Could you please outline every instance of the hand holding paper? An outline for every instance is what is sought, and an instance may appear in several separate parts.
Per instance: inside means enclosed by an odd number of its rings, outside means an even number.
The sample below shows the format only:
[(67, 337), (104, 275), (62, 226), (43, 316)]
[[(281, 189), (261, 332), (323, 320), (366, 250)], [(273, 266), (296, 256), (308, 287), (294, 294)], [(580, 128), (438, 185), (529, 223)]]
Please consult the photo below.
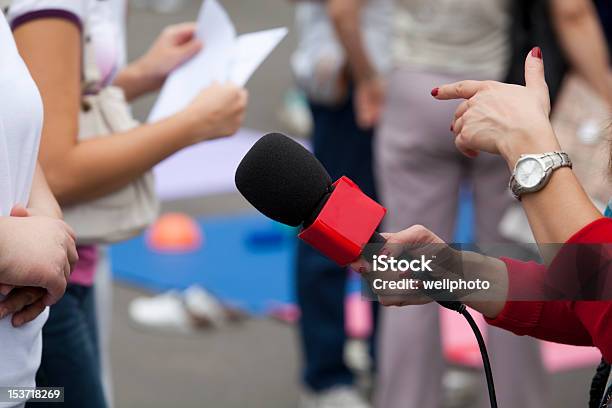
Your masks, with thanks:
[(222, 83), (228, 81), (238, 86), (244, 86), (255, 71), (286, 35), (288, 31), (285, 27), (236, 36), (236, 31), (226, 12), (216, 0), (204, 0), (197, 22), (197, 35), (204, 43), (204, 49), (192, 59), (177, 69), (168, 77), (147, 121), (152, 122), (161, 120), (186, 108), (199, 95), (202, 90), (215, 82)]

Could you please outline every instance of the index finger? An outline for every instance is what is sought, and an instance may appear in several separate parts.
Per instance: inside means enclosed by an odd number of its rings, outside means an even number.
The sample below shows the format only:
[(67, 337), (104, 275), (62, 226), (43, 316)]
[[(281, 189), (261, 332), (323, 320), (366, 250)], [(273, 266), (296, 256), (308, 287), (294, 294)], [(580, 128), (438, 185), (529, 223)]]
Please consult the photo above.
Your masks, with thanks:
[(432, 90), (432, 96), (439, 100), (464, 99), (468, 99), (474, 96), (478, 92), (484, 89), (486, 85), (485, 81), (466, 80), (441, 86)]

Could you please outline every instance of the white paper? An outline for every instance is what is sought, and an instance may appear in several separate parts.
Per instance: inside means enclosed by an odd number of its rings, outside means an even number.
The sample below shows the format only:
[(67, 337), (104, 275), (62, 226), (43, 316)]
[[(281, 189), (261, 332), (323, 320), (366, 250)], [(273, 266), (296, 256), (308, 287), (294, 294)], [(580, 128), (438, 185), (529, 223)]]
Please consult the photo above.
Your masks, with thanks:
[(235, 28), (226, 12), (217, 0), (204, 0), (197, 20), (197, 35), (202, 41), (204, 45), (203, 50), (189, 61), (171, 73), (167, 79), (149, 116), (148, 121), (154, 122), (172, 115), (187, 107), (192, 100), (205, 88), (215, 81), (222, 82), (230, 81), (243, 87), (254, 72), (286, 35), (288, 31), (285, 27), (237, 36)]
[(235, 50), (230, 66), (229, 81), (244, 87), (252, 75), (267, 57), (288, 33), (287, 28), (282, 27), (248, 34), (244, 34), (237, 38)]

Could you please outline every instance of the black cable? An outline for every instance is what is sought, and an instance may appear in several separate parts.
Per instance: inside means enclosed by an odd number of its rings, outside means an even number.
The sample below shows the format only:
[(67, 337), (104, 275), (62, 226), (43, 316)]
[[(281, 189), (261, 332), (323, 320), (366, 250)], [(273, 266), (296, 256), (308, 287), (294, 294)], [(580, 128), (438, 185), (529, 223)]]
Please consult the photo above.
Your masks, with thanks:
[(454, 310), (465, 318), (469, 324), (477, 340), (483, 362), (487, 384), (489, 399), (491, 408), (497, 408), (497, 403), (492, 371), (484, 339), (477, 324), (467, 309), (465, 305), (462, 304), (458, 307), (453, 307), (452, 310)]

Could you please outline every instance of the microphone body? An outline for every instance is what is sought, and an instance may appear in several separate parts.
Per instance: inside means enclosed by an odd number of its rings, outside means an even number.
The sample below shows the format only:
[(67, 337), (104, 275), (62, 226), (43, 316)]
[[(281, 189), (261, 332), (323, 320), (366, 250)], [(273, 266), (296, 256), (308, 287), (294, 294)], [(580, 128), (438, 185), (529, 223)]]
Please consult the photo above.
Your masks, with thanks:
[(386, 209), (361, 191), (358, 186), (347, 177), (343, 176), (332, 185), (333, 189), (322, 208), (310, 225), (303, 229), (298, 237), (341, 266), (345, 266), (358, 259), (365, 247), (375, 235), (379, 236), (376, 231), (386, 213)]

